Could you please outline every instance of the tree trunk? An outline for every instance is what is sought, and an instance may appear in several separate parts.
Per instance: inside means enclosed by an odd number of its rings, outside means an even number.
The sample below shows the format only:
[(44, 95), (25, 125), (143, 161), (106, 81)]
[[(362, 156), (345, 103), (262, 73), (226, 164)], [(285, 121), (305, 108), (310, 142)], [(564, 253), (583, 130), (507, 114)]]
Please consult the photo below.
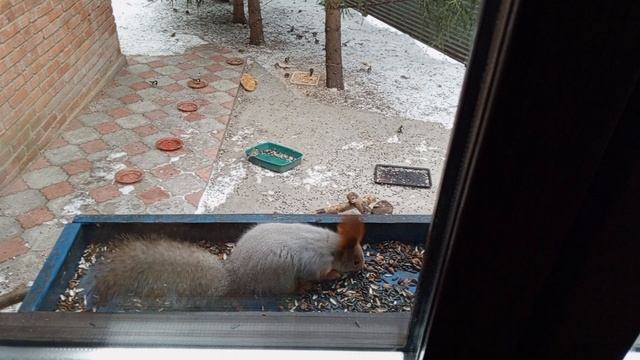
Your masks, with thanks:
[(325, 41), (326, 63), (326, 86), (329, 88), (344, 89), (341, 47), (341, 15), (340, 8), (341, 0), (325, 0)]
[(260, 0), (248, 0), (248, 13), (249, 17), (250, 37), (250, 44), (255, 45), (262, 45), (264, 42), (264, 37), (262, 21), (260, 4)]
[(233, 0), (233, 10), (232, 23), (237, 23), (244, 24), (246, 23), (246, 19), (244, 9), (244, 1), (242, 0)]

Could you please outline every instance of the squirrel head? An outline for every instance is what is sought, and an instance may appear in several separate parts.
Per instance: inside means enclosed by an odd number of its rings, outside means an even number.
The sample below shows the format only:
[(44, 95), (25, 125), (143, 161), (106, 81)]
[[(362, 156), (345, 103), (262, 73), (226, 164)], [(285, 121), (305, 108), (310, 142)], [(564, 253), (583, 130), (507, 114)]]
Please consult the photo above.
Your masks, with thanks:
[(358, 216), (344, 216), (341, 222), (338, 226), (338, 235), (339, 239), (334, 261), (334, 269), (341, 273), (361, 270), (364, 265), (364, 256), (361, 244), (364, 236), (364, 225)]

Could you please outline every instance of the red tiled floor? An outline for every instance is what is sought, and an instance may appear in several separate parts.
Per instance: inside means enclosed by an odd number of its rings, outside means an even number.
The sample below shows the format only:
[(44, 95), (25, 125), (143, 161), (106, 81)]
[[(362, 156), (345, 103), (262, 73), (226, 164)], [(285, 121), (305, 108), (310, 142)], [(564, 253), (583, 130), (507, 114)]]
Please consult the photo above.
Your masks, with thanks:
[(123, 150), (130, 156), (140, 154), (145, 152), (150, 149), (143, 143), (141, 142), (136, 142), (127, 145), (123, 147)]
[(174, 166), (170, 164), (169, 164), (158, 167), (151, 171), (153, 175), (163, 180), (171, 178), (180, 174), (181, 173), (179, 169), (178, 169)]
[(213, 167), (211, 166), (207, 166), (196, 171), (196, 175), (198, 175), (202, 180), (207, 181), (209, 180)]
[(112, 110), (108, 114), (115, 119), (127, 116), (133, 113), (128, 109), (124, 107), (120, 107)]
[(202, 196), (204, 191), (202, 190), (186, 195), (185, 198), (185, 199), (188, 203), (197, 208), (199, 204), (199, 202)]
[(137, 74), (137, 75), (145, 79), (148, 79), (158, 77), (160, 76), (160, 74), (152, 70), (150, 70)]
[(28, 229), (35, 226), (54, 219), (54, 214), (50, 210), (45, 207), (41, 207), (30, 211), (17, 217), (18, 221), (24, 229)]
[(74, 190), (72, 185), (66, 181), (64, 181), (59, 183), (48, 186), (40, 190), (43, 194), (48, 200), (52, 200), (59, 197), (66, 195), (70, 193)]
[[(80, 160), (73, 161), (64, 165), (63, 168), (69, 175), (73, 175), (88, 171), (92, 168), (92, 163), (89, 161), (85, 159), (78, 159)], [(95, 140), (98, 141), (102, 141), (100, 140)]]
[(184, 90), (186, 88), (176, 83), (165, 86), (163, 86), (162, 89), (169, 92), (176, 92)]
[(95, 126), (96, 130), (102, 134), (106, 134), (114, 132), (120, 130), (120, 126), (117, 123), (113, 122), (103, 122), (105, 123), (100, 123)]
[(151, 125), (146, 125), (136, 128), (132, 129), (138, 136), (143, 137), (156, 133), (159, 131), (155, 126)]
[(168, 116), (164, 111), (160, 110), (156, 110), (142, 114), (149, 119), (154, 121), (157, 120), (164, 118)]
[(146, 89), (151, 87), (151, 85), (149, 83), (145, 82), (138, 82), (131, 85), (130, 86), (133, 90), (138, 91)]
[[(177, 212), (197, 207), (216, 160), (219, 145), (224, 132), (216, 122), (226, 125), (230, 113), (206, 118), (201, 113), (183, 114), (174, 109), (178, 101), (195, 99), (199, 105), (219, 103), (222, 98), (229, 106), (228, 96), (236, 93), (239, 79), (224, 80), (223, 86), (210, 86), (199, 90), (187, 88), (184, 81), (193, 76), (199, 76), (210, 83), (223, 80), (213, 72), (230, 69), (227, 65), (216, 61), (225, 59), (222, 51), (213, 60), (210, 46), (202, 57), (197, 48), (174, 62), (157, 56), (147, 61), (144, 57), (128, 58), (128, 66), (138, 66), (130, 71), (123, 68), (112, 83), (84, 109), (80, 110), (81, 117), (72, 120), (59, 131), (65, 134), (74, 129), (87, 128), (77, 133), (93, 140), (71, 144), (60, 136), (55, 137), (42, 151), (43, 155), (28, 167), (30, 173), (50, 166), (49, 172), (59, 177), (43, 184), (41, 190), (30, 190), (22, 174), (0, 189), (0, 198), (23, 191), (33, 205), (15, 217), (17, 232), (11, 239), (0, 240), (0, 261), (24, 254), (29, 250), (21, 234), (23, 230), (50, 221), (52, 226), (61, 226), (59, 220), (68, 220), (75, 214), (108, 214), (116, 208), (126, 207), (130, 198), (139, 205), (141, 200), (145, 208), (138, 211), (157, 211), (153, 204), (169, 198), (178, 205)], [(129, 186), (112, 183), (115, 172), (124, 167), (138, 167), (148, 175), (140, 183), (134, 184), (134, 193)], [(185, 148), (169, 153), (160, 153), (153, 147), (156, 137), (173, 134), (185, 140)], [(123, 128), (114, 121), (134, 114), (133, 109), (144, 116), (136, 115), (137, 127), (130, 129)], [(186, 195), (178, 190), (181, 186), (174, 180), (183, 177), (199, 185)], [(54, 232), (38, 246), (52, 247), (58, 233)], [(168, 76), (161, 75), (152, 68), (175, 73)], [(153, 87), (150, 82), (157, 79), (163, 86)], [(209, 68), (201, 74), (194, 73), (196, 68)], [(154, 110), (150, 103), (167, 108)], [(69, 140), (81, 142), (74, 134)], [(32, 176), (29, 181), (38, 184)], [(144, 100), (144, 103), (127, 106)], [(214, 134), (209, 127), (217, 129)], [(217, 88), (227, 88), (223, 92)]]
[(105, 150), (108, 146), (107, 145), (103, 140), (97, 139), (80, 145), (81, 148), (88, 154), (90, 154)]
[(104, 186), (95, 189), (90, 191), (89, 194), (95, 201), (99, 203), (119, 197), (121, 194), (117, 186), (112, 184)]
[(184, 117), (185, 118), (183, 119), (187, 121), (190, 122), (198, 121), (203, 119), (207, 117), (197, 112), (193, 112), (191, 113)]
[(0, 240), (0, 263), (26, 253), (30, 250), (29, 249), (23, 239), (19, 237), (17, 237), (7, 240)]
[(137, 195), (145, 204), (149, 205), (164, 199), (168, 199), (171, 195), (160, 187), (154, 187), (142, 192)]
[(125, 104), (130, 104), (141, 101), (142, 99), (142, 97), (136, 94), (131, 94), (120, 98), (119, 100)]

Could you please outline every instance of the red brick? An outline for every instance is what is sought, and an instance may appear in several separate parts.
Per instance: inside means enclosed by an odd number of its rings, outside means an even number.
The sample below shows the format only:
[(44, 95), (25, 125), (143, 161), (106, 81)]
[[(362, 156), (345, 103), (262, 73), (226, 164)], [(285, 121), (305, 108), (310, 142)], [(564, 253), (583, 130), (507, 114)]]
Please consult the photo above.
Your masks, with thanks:
[(28, 229), (35, 226), (54, 219), (55, 218), (54, 214), (49, 211), (46, 207), (42, 207), (30, 211), (24, 214), (18, 216), (17, 219), (24, 229)]
[(97, 139), (80, 145), (81, 148), (88, 154), (89, 154), (95, 153), (107, 149), (107, 145), (103, 140)]
[(188, 203), (197, 208), (200, 200), (204, 191), (202, 190), (186, 195), (185, 198), (185, 199)]
[(177, 169), (177, 168), (170, 164), (166, 164), (166, 165), (161, 166), (151, 171), (153, 175), (163, 180), (171, 178), (180, 174), (180, 170)]
[[(85, 172), (91, 169), (93, 164), (89, 161), (85, 159), (80, 159), (68, 163), (63, 166), (63, 168), (69, 175), (73, 175)], [(99, 141), (101, 140), (97, 140), (95, 141)]]
[(138, 82), (131, 85), (130, 84), (130, 88), (135, 89), (133, 90), (138, 91), (146, 89), (151, 87), (151, 85), (149, 83), (145, 82)]
[(145, 117), (153, 121), (158, 120), (164, 118), (168, 116), (164, 111), (160, 110), (155, 110), (150, 112), (144, 113), (144, 115)]
[(153, 134), (159, 131), (155, 126), (151, 125), (146, 125), (136, 128), (132, 129), (138, 136), (143, 137)]
[(181, 91), (186, 89), (182, 86), (176, 83), (173, 84), (167, 85), (162, 87), (162, 89), (168, 92), (176, 92)]
[(132, 112), (128, 109), (124, 107), (120, 107), (112, 110), (108, 113), (111, 117), (115, 118), (115, 119), (127, 116), (131, 114)]
[(74, 190), (71, 184), (65, 181), (59, 183), (51, 185), (46, 187), (41, 190), (45, 197), (50, 200), (66, 195), (70, 193)]
[(9, 184), (5, 186), (0, 189), (0, 197), (6, 196), (26, 190), (27, 190), (28, 187), (21, 177), (19, 177), (10, 182)]
[(30, 250), (29, 249), (23, 239), (19, 237), (14, 238), (0, 241), (0, 263), (26, 253)]
[(202, 179), (205, 181), (208, 181), (210, 177), (213, 166), (207, 166), (196, 171), (196, 175), (197, 175)]
[(183, 119), (187, 121), (190, 122), (198, 121), (203, 119), (207, 117), (197, 112), (193, 112), (191, 113), (184, 117), (185, 118)]
[(114, 132), (120, 130), (120, 127), (117, 123), (113, 122), (106, 122), (95, 125), (96, 130), (102, 134), (106, 134)]
[(169, 198), (170, 194), (161, 188), (156, 186), (136, 195), (146, 204), (152, 204), (161, 200)]
[(129, 156), (131, 156), (143, 153), (149, 150), (149, 149), (144, 143), (140, 142), (136, 142), (124, 146), (123, 149)]
[(95, 201), (99, 203), (119, 197), (121, 194), (117, 186), (112, 184), (110, 185), (106, 185), (90, 191), (89, 194)]
[(131, 94), (120, 98), (118, 99), (125, 104), (130, 104), (141, 101), (142, 99), (139, 95), (135, 94)]

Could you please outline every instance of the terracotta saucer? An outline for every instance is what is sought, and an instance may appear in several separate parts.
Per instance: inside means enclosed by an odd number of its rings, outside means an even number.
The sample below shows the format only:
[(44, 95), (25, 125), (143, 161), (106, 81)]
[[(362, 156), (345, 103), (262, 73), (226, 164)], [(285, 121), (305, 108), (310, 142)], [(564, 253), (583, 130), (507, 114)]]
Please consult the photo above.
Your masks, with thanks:
[(162, 138), (158, 140), (157, 140), (155, 144), (157, 149), (164, 151), (174, 151), (179, 149), (183, 147), (183, 141), (178, 138), (174, 137), (165, 137), (167, 138)]
[(130, 184), (135, 183), (141, 181), (144, 175), (143, 171), (133, 168), (124, 169), (119, 171), (115, 174), (115, 181), (122, 184)]
[(244, 64), (244, 60), (241, 58), (231, 58), (226, 61), (226, 63), (230, 65), (234, 65), (235, 66)]
[(193, 112), (198, 110), (198, 106), (195, 102), (189, 101), (182, 101), (184, 102), (179, 102), (177, 105), (177, 109), (183, 112)]
[(187, 86), (193, 89), (200, 89), (205, 87), (209, 85), (208, 84), (205, 80), (197, 79), (192, 79), (187, 82)]

